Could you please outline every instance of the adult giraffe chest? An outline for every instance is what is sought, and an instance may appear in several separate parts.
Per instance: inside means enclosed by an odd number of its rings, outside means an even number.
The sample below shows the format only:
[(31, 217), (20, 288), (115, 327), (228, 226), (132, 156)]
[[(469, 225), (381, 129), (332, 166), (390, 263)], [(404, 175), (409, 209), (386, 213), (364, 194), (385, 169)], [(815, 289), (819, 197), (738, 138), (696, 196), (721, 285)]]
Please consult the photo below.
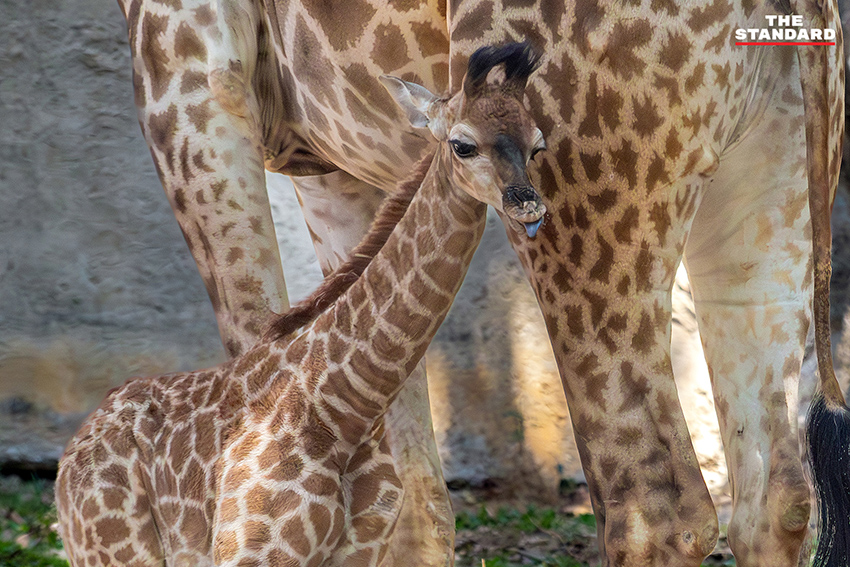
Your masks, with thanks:
[[(483, 26), (474, 22), (480, 16), (472, 4), (461, 4), (454, 13), (451, 34), (453, 63), (479, 40), (497, 42), (521, 29), (547, 46), (542, 70), (531, 82), (528, 97), (550, 149), (539, 169), (542, 187), (559, 217), (548, 223), (551, 238), (533, 242), (514, 242), (515, 249), (534, 248), (532, 269), (548, 266), (541, 277), (551, 278), (558, 264), (545, 259), (569, 255), (572, 278), (605, 278), (617, 260), (614, 250), (626, 250), (648, 245), (666, 251), (656, 279), (671, 280), (692, 215), (723, 155), (757, 123), (769, 102), (783, 96), (787, 104), (800, 104), (799, 90), (776, 94), (776, 78), (790, 73), (796, 56), (790, 49), (773, 47), (749, 48), (735, 45), (734, 30), (759, 25), (768, 7), (746, 8), (721, 1), (688, 6), (648, 1), (637, 7), (617, 2), (581, 1), (567, 5), (544, 24), (531, 10), (501, 6), (501, 24)], [(640, 231), (647, 243), (633, 239), (638, 227), (651, 227), (651, 231)]]
[[(730, 4), (720, 3), (689, 8), (655, 2), (636, 7), (616, 2), (579, 1), (566, 9), (556, 30), (535, 26), (548, 48), (543, 70), (532, 83), (533, 108), (546, 127), (542, 128), (554, 150), (549, 161), (558, 163), (565, 184), (582, 186), (582, 193), (607, 190), (625, 191), (643, 187), (649, 193), (693, 172), (705, 158), (694, 151), (722, 153), (741, 119), (752, 119), (752, 107), (765, 103), (778, 71), (791, 67), (788, 51), (747, 49), (734, 45), (734, 30), (760, 18), (755, 13), (746, 18)], [(492, 30), (484, 35), (506, 34), (505, 29)], [(464, 28), (462, 16), (457, 28)]]
[[(756, 77), (764, 76), (763, 52), (734, 46), (734, 29), (754, 26), (764, 19), (761, 10), (735, 10), (733, 5), (720, 2), (689, 8), (657, 2), (637, 7), (586, 0), (565, 6), (560, 14), (496, 4), (485, 19), (480, 6), (453, 5), (451, 17), (440, 3), (427, 1), (399, 6), (349, 2), (331, 11), (311, 2), (269, 4), (265, 14), (272, 56), (262, 73), (276, 74), (280, 89), (267, 112), (278, 113), (289, 128), (267, 130), (267, 168), (287, 172), (286, 163), (295, 147), (388, 191), (427, 150), (428, 135), (409, 126), (376, 78), (385, 73), (415, 79), (436, 92), (445, 91), (449, 81), (449, 33), (452, 57), (461, 57), (483, 41), (500, 42), (526, 34), (547, 47), (544, 72), (532, 81), (531, 98), (545, 134), (555, 142), (565, 139), (555, 157), (566, 182), (655, 187), (701, 165), (707, 146), (719, 154), (741, 118), (752, 117), (752, 100), (745, 102)], [(773, 70), (790, 65), (787, 56), (781, 64), (765, 66)]]
[(319, 2), (277, 3), (267, 6), (265, 17), (270, 34), (270, 49), (274, 54), (262, 72), (278, 75), (279, 90), (267, 104), (288, 123), (288, 131), (270, 131), (266, 138), (268, 169), (278, 169), (292, 150), (293, 135), (302, 149), (384, 190), (390, 191), (424, 153), (431, 142), (425, 131), (414, 129), (378, 81), (380, 75), (389, 74), (415, 80), (436, 92), (444, 92), (448, 84), (448, 39), (444, 4), (435, 1), (407, 2), (400, 4), (374, 5), (363, 0), (344, 4), (325, 5)]

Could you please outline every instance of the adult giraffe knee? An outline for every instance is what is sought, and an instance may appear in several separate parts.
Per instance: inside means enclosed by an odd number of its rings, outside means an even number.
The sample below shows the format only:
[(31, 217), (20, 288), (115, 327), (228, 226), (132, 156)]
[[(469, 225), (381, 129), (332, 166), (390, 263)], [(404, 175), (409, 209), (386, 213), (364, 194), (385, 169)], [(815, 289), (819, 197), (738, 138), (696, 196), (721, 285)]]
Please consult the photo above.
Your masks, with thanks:
[(729, 522), (727, 534), (729, 546), (733, 551), (737, 565), (756, 567), (762, 565), (799, 565), (800, 553), (808, 533), (809, 519), (811, 511), (811, 490), (804, 476), (796, 451), (788, 455), (785, 471), (770, 470), (768, 482), (763, 491), (756, 489), (751, 485), (739, 486), (740, 498), (755, 500), (736, 508)]
[[(661, 566), (696, 567), (715, 547), (718, 537), (718, 521), (712, 502), (692, 453), (688, 459), (668, 442), (658, 439), (648, 457), (640, 460), (640, 466), (653, 470), (648, 474), (623, 458), (620, 469), (615, 468), (609, 463), (602, 463), (601, 479), (594, 473), (588, 480), (594, 499), (603, 565), (629, 567)], [(641, 443), (630, 439), (626, 450), (641, 452)], [(633, 431), (622, 435), (635, 435)], [(622, 437), (614, 442), (626, 441)]]

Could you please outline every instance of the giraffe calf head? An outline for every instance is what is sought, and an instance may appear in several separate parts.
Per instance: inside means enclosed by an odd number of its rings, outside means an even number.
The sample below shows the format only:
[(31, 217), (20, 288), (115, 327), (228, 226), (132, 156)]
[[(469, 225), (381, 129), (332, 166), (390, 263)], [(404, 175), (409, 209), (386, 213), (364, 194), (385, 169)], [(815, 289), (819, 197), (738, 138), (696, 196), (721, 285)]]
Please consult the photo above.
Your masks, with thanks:
[(381, 76), (381, 81), (407, 115), (414, 127), (427, 127), (440, 144), (441, 162), (452, 183), (480, 201), (489, 204), (518, 223), (517, 228), (526, 230), (529, 237), (534, 237), (543, 220), (546, 208), (530, 181), (527, 172), (528, 162), (539, 152), (546, 148), (543, 136), (522, 101), (527, 80), (538, 64), (539, 56), (527, 43), (514, 43), (498, 47), (482, 47), (471, 56), (462, 89), (451, 98), (443, 99), (436, 96), (422, 86), (389, 76)]

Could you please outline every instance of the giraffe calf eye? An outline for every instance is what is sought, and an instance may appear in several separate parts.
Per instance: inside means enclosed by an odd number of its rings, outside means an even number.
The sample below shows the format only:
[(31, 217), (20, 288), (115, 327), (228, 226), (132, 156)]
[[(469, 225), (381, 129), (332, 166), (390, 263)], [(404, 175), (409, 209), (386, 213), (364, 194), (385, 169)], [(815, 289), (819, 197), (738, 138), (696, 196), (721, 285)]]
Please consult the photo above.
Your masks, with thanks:
[(530, 157), (530, 161), (535, 161), (535, 159), (538, 154), (546, 149), (545, 147), (538, 147), (533, 150), (532, 151)]
[(450, 143), (454, 152), (457, 156), (462, 158), (466, 158), (474, 156), (478, 148), (473, 144), (462, 142), (458, 140), (451, 140)]

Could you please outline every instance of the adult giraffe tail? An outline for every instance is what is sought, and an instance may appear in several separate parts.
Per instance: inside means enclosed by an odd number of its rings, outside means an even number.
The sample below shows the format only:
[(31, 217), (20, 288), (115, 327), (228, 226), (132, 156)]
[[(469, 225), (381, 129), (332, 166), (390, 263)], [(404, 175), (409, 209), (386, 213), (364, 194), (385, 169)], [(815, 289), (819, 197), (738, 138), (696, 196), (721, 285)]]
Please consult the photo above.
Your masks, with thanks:
[(841, 32), (834, 0), (821, 1), (802, 0), (792, 3), (792, 12), (803, 16), (807, 27), (814, 29), (830, 27), (836, 30), (836, 46), (798, 46), (802, 92), (804, 100), (810, 211), (812, 220), (814, 295), (813, 309), (816, 347), (820, 380), (820, 390), (813, 399), (807, 425), (808, 456), (818, 505), (819, 523), (819, 538), (813, 564), (818, 567), (845, 567), (850, 565), (850, 412), (834, 373), (831, 352), (829, 294), (831, 271), (831, 233), (830, 220), (833, 194), (837, 183), (841, 138), (834, 139), (843, 131), (843, 107), (838, 99), (844, 91), (840, 76), (836, 81), (834, 73), (840, 73), (840, 58), (836, 59), (836, 52), (841, 53)]

